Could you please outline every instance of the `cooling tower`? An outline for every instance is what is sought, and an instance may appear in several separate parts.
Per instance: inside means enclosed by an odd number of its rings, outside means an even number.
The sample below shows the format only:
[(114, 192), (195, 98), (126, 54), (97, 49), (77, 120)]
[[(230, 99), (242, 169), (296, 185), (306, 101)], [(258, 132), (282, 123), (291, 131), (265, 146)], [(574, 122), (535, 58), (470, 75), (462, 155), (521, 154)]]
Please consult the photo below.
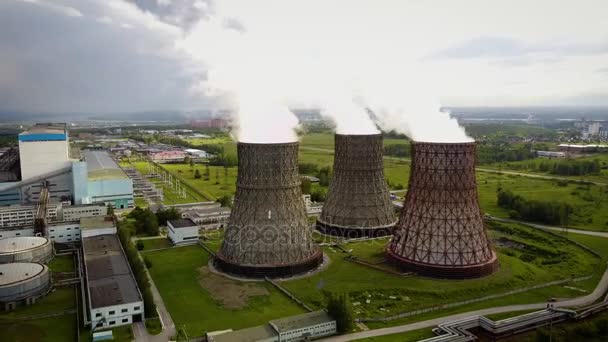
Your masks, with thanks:
[(322, 263), (323, 257), (321, 250), (313, 241), (301, 191), (301, 183), (298, 171), (298, 143), (259, 144), (251, 143), (238, 143), (238, 156), (239, 164), (237, 180), (237, 189), (233, 208), (225, 234), (223, 243), (215, 258), (215, 266), (221, 271), (239, 276), (260, 278), (265, 277), (283, 277), (308, 272)]
[(476, 144), (472, 143), (412, 143), (412, 164), (408, 190), (400, 219), (395, 227), (392, 239), (387, 248), (387, 258), (401, 268), (431, 277), (460, 279), (480, 277), (493, 273), (498, 267), (498, 261), (486, 233), (479, 206), (475, 173)]
[(363, 135), (347, 135), (335, 134), (335, 151), (333, 171), (333, 177), (321, 215), (317, 222), (317, 229), (326, 234), (355, 238), (389, 235), (396, 221), (388, 187), (384, 176), (383, 155), (383, 142), (381, 134)]

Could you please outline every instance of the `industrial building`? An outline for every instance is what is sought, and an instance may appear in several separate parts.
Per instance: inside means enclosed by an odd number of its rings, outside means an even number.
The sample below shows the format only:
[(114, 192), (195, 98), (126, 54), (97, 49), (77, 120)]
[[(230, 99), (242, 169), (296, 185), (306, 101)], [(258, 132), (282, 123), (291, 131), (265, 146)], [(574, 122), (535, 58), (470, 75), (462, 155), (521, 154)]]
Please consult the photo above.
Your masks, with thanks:
[(408, 189), (402, 212), (386, 251), (387, 259), (399, 267), (423, 275), (440, 278), (472, 278), (484, 276), (492, 273), (498, 269), (498, 260), (486, 231), (479, 206), (475, 171), (476, 147), (475, 143), (431, 143), (413, 142), (411, 170)]
[(22, 262), (30, 262), (45, 263), (49, 261), (53, 258), (53, 247), (51, 242), (49, 239), (42, 237), (22, 237), (0, 239), (0, 264)]
[(314, 269), (323, 262), (322, 250), (314, 243), (305, 208), (301, 190), (301, 181), (298, 170), (298, 143), (255, 144), (242, 142), (237, 145), (239, 165), (237, 177), (237, 188), (233, 208), (220, 250), (216, 254), (214, 261), (215, 267), (224, 272), (240, 276), (261, 278), (266, 277), (282, 277), (305, 273)]
[(69, 158), (69, 140), (66, 124), (43, 123), (35, 125), (18, 135), (19, 147), (18, 155), (14, 150), (9, 157), (5, 157), (6, 151), (0, 158), (0, 175), (6, 175), (8, 171), (15, 168), (14, 164), (18, 162), (20, 171), (20, 180), (8, 177), (0, 178), (0, 206), (15, 205), (37, 205), (43, 201), (48, 207), (61, 202), (76, 205), (96, 203), (112, 204), (119, 208), (126, 208), (133, 205), (133, 187), (132, 182), (105, 151), (92, 151), (84, 153), (84, 160), (73, 160)]
[(229, 207), (222, 207), (220, 203), (216, 202), (198, 202), (194, 203), (180, 204), (166, 206), (166, 208), (174, 208), (180, 211), (182, 218), (192, 219), (199, 227), (205, 230), (224, 228), (230, 216), (231, 210)]
[(187, 219), (168, 220), (167, 222), (168, 236), (172, 243), (176, 245), (181, 244), (190, 244), (197, 243), (199, 236), (199, 226), (194, 222), (190, 219), (186, 218)]
[(112, 157), (105, 151), (85, 151), (84, 156), (87, 163), (88, 171), (88, 203), (99, 203), (110, 204), (116, 208), (126, 208), (133, 207), (134, 203), (133, 196), (133, 182), (123, 171)]
[(18, 305), (23, 303), (27, 305), (33, 304), (40, 297), (45, 295), (49, 290), (51, 286), (51, 279), (49, 269), (47, 266), (37, 263), (12, 263), (8, 264), (0, 264), (0, 308), (5, 311), (9, 311), (15, 309)]
[(384, 236), (390, 234), (393, 227), (397, 221), (391, 201), (388, 186), (384, 175), (383, 152), (383, 140), (381, 134), (361, 135), (347, 135), (335, 134), (335, 151), (333, 169), (333, 176), (321, 214), (317, 221), (317, 229), (322, 233), (352, 238)]
[(142, 320), (144, 307), (142, 298), (124, 252), (116, 234), (101, 234), (82, 238), (82, 242), (87, 286), (87, 297), (90, 321), (93, 328), (109, 328), (133, 323)]
[(252, 342), (256, 341), (273, 342), (291, 342), (308, 341), (337, 334), (337, 325), (335, 320), (325, 311), (322, 310), (269, 321), (268, 324), (241, 330), (229, 332), (211, 336), (207, 336), (208, 341), (213, 342)]

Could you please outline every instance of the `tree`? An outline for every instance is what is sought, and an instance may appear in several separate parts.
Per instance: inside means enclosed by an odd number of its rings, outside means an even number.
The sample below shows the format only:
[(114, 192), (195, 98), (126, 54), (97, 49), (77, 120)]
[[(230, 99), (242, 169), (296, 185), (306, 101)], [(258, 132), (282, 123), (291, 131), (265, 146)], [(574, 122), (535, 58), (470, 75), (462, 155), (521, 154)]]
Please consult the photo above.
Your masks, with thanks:
[(166, 225), (168, 220), (175, 220), (181, 218), (181, 213), (177, 209), (172, 207), (172, 208), (158, 210), (155, 214), (159, 225)]
[(192, 161), (190, 157), (188, 156), (187, 155), (184, 159), (184, 163), (188, 165), (189, 163), (192, 168), (193, 164), (190, 162)]
[(112, 204), (110, 203), (108, 203), (107, 208), (107, 215), (112, 216), (114, 215), (114, 208)]
[(216, 180), (215, 184), (218, 185), (216, 184), (220, 184), (219, 179), (219, 170), (220, 169), (216, 168), (215, 178)]
[(191, 168), (194, 167), (195, 164), (194, 159), (190, 158), (189, 163)]
[(200, 179), (201, 178), (201, 174), (199, 170), (197, 169), (196, 169), (194, 174), (194, 178), (196, 179)]
[(327, 311), (329, 315), (333, 317), (336, 321), (337, 325), (337, 329), (339, 333), (345, 333), (349, 332), (353, 329), (354, 325), (354, 317), (352, 312), (352, 308), (348, 294), (344, 293), (345, 294), (328, 294), (328, 298)]
[(210, 177), (209, 163), (208, 165), (208, 163), (206, 164), (205, 165), (204, 180), (209, 181)]
[(230, 195), (224, 195), (216, 200), (216, 202), (220, 203), (222, 207), (232, 207), (232, 199)]
[(136, 245), (137, 249), (137, 250), (142, 251), (144, 248), (145, 247), (143, 241), (139, 240), (138, 240)]
[(310, 180), (306, 177), (302, 177), (301, 182), (301, 189), (303, 194), (310, 194), (311, 192), (312, 184)]

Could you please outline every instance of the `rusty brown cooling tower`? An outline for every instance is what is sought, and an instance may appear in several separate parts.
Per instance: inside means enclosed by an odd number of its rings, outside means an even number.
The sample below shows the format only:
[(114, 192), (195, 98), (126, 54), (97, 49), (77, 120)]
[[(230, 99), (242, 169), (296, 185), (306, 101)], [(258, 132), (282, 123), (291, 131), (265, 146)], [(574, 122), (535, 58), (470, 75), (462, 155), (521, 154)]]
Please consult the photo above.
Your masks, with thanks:
[(326, 234), (348, 237), (368, 237), (389, 235), (396, 221), (388, 187), (384, 176), (383, 153), (383, 140), (381, 134), (361, 135), (347, 135), (335, 134), (335, 151), (333, 171), (333, 177), (322, 212), (317, 222), (317, 229)]
[(487, 236), (479, 206), (475, 171), (476, 143), (417, 143), (412, 143), (412, 164), (408, 190), (401, 216), (394, 230), (394, 235), (387, 248), (387, 259), (404, 269), (416, 272), (422, 275), (441, 278), (473, 278), (488, 275), (498, 269), (498, 263), (496, 255)]
[(301, 184), (298, 168), (298, 142), (269, 144), (238, 143), (238, 156), (239, 164), (237, 180), (237, 189), (233, 208), (225, 234), (223, 243), (214, 260), (215, 266), (223, 272), (248, 277), (283, 277), (307, 272), (317, 267), (324, 259), (319, 247), (313, 242), (301, 191)]

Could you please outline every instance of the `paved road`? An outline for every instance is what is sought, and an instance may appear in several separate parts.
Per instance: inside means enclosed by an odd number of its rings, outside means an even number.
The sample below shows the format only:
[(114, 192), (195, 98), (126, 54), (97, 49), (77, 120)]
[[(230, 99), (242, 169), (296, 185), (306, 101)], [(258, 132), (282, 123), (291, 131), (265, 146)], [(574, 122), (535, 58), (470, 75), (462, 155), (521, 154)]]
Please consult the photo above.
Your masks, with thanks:
[[(578, 181), (580, 180), (571, 178), (529, 173), (513, 171), (498, 170), (485, 168), (481, 167), (477, 167), (476, 170), (479, 172), (499, 174), (520, 176), (539, 179), (550, 180)], [(333, 150), (320, 148), (301, 146), (300, 149), (319, 151), (333, 154), (335, 152)], [(384, 159), (410, 162), (411, 160), (407, 158), (384, 156)], [(608, 183), (602, 182), (592, 181), (586, 180), (583, 182), (601, 186), (608, 185)]]
[[(330, 337), (320, 341), (334, 342), (350, 341), (360, 339), (400, 333), (426, 328), (431, 328), (443, 323), (479, 315), (487, 315), (510, 312), (529, 310), (540, 310), (546, 308), (546, 303), (536, 303), (532, 304), (527, 304), (504, 306), (472, 311), (408, 324), (392, 327), (371, 330), (345, 335)], [(589, 305), (603, 298), (604, 294), (608, 291), (608, 267), (596, 288), (591, 294), (584, 296), (554, 303), (556, 307), (577, 307)]]

